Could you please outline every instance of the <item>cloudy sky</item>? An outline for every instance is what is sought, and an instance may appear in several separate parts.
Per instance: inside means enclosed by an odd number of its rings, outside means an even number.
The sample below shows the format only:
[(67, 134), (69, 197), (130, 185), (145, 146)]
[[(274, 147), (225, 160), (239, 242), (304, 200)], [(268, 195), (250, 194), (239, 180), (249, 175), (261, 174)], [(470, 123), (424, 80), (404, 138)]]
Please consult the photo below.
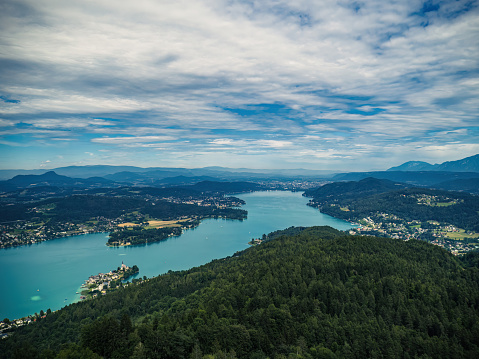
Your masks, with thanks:
[(0, 169), (54, 168), (59, 166), (96, 164), (180, 167), (221, 166), (259, 168), (303, 168), (333, 170), (382, 170), (409, 160), (420, 160), (436, 163), (462, 158), (479, 153), (479, 2), (474, 0), (419, 1), (413, 0), (318, 1), (298, 0), (141, 0), (129, 1), (107, 0), (0, 0)]

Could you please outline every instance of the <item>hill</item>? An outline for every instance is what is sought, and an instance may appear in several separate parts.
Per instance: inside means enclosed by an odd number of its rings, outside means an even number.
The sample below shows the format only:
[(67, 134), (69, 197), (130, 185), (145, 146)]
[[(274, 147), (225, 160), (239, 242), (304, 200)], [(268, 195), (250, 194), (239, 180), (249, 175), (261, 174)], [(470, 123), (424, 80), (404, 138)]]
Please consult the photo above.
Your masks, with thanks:
[(288, 231), (275, 239), (237, 254), (187, 271), (173, 272), (132, 285), (94, 300), (73, 304), (17, 330), (14, 335), (0, 342), (0, 358), (51, 358), (55, 357), (112, 358), (347, 358), (471, 358), (479, 356), (479, 269), (470, 266), (477, 262), (474, 258), (467, 257), (467, 265), (440, 248), (423, 242), (348, 236), (329, 227), (315, 227), (299, 231)]
[(460, 179), (449, 181), (442, 182), (435, 185), (434, 187), (438, 189), (446, 190), (451, 191), (461, 191), (468, 192), (474, 194), (479, 194), (479, 178), (471, 178), (467, 179)]
[(305, 196), (314, 198), (318, 202), (334, 200), (338, 201), (348, 199), (357, 198), (363, 196), (367, 196), (396, 190), (408, 187), (408, 185), (387, 180), (369, 177), (359, 181), (339, 182), (330, 183), (320, 187), (306, 190), (304, 194)]
[(67, 176), (59, 175), (55, 171), (50, 171), (43, 174), (37, 175), (18, 175), (6, 181), (0, 181), (0, 191), (8, 192), (31, 187), (42, 187), (49, 186), (54, 187), (77, 188), (111, 187), (116, 186), (116, 182), (100, 177), (92, 177), (80, 179), (81, 178), (72, 178)]
[[(380, 214), (388, 214), (409, 222), (413, 221), (426, 222), (437, 221), (451, 224), (468, 231), (479, 232), (479, 218), (477, 214), (479, 210), (479, 197), (464, 193), (418, 188), (409, 188), (392, 191), (385, 191), (375, 194), (366, 195), (359, 190), (347, 192), (345, 196), (329, 196), (328, 193), (341, 192), (341, 188), (345, 188), (345, 192), (353, 185), (348, 182), (339, 183), (333, 188), (324, 188), (319, 197), (313, 197), (310, 205), (320, 208), (321, 212), (328, 214), (334, 217), (354, 222)], [(305, 193), (314, 195), (315, 191), (309, 191)]]
[(206, 181), (202, 181), (190, 186), (185, 186), (185, 188), (191, 188), (191, 189), (207, 193), (234, 193), (249, 192), (264, 189), (264, 187), (258, 184), (249, 182), (228, 182)]
[(464, 179), (479, 178), (479, 172), (453, 172), (431, 171), (378, 171), (374, 172), (354, 172), (337, 174), (331, 179), (334, 181), (358, 181), (370, 177), (381, 179), (386, 179), (395, 182), (405, 183), (410, 185), (421, 186), (433, 186), (442, 182)]

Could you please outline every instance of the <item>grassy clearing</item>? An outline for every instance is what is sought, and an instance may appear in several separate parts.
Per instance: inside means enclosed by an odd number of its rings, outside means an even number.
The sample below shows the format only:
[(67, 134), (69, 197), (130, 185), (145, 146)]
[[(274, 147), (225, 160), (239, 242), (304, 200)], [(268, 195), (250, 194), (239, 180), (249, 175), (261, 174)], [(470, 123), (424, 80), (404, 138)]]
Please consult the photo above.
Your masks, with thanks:
[(138, 226), (140, 225), (135, 223), (129, 222), (124, 223), (118, 224), (119, 227), (131, 227)]
[(471, 234), (466, 233), (465, 231), (461, 229), (459, 232), (447, 232), (446, 235), (449, 238), (455, 240), (463, 240), (467, 238), (479, 238), (479, 233), (475, 233)]
[(451, 202), (442, 202), (434, 203), (433, 206), (442, 207), (446, 207), (451, 206), (457, 204), (457, 202), (453, 201)]
[(181, 220), (174, 220), (166, 221), (156, 220), (152, 220), (148, 221), (149, 224), (147, 228), (156, 228), (175, 227), (179, 227), (182, 225), (177, 223), (180, 222), (185, 222), (191, 220), (189, 219), (183, 219)]

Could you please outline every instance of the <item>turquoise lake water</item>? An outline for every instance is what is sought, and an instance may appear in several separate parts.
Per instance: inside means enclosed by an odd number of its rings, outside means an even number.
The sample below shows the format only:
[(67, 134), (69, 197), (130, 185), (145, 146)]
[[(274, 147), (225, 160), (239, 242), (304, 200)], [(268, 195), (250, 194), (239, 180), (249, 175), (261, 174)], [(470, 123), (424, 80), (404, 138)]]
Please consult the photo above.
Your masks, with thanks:
[(247, 202), (242, 208), (248, 210), (248, 218), (243, 221), (212, 219), (205, 220), (195, 229), (186, 230), (181, 236), (142, 246), (110, 248), (105, 245), (108, 237), (107, 233), (90, 234), (61, 238), (32, 245), (0, 250), (0, 320), (20, 318), (47, 309), (56, 310), (79, 299), (77, 292), (82, 283), (91, 275), (116, 269), (123, 262), (130, 266), (136, 264), (140, 269), (139, 277), (150, 277), (165, 273), (169, 270), (183, 270), (204, 264), (214, 259), (230, 256), (236, 252), (249, 247), (248, 241), (276, 230), (296, 226), (328, 225), (338, 229), (344, 230), (354, 227), (349, 223), (323, 214), (305, 204), (309, 201), (298, 192), (271, 191), (236, 195)]

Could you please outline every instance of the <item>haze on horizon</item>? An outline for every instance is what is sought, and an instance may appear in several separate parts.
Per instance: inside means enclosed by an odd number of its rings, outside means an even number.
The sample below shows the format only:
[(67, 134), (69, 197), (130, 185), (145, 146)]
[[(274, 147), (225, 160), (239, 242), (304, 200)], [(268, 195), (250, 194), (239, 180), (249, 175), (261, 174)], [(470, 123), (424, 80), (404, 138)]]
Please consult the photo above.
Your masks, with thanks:
[(3, 0), (0, 6), (0, 169), (28, 169), (97, 164), (195, 168), (209, 166), (260, 168), (297, 168), (331, 170), (381, 170), (412, 160), (440, 163), (459, 159), (479, 153), (479, 14), (477, 1), (393, 1), (251, 1), (231, 0), (158, 2), (153, 0), (117, 1)]

